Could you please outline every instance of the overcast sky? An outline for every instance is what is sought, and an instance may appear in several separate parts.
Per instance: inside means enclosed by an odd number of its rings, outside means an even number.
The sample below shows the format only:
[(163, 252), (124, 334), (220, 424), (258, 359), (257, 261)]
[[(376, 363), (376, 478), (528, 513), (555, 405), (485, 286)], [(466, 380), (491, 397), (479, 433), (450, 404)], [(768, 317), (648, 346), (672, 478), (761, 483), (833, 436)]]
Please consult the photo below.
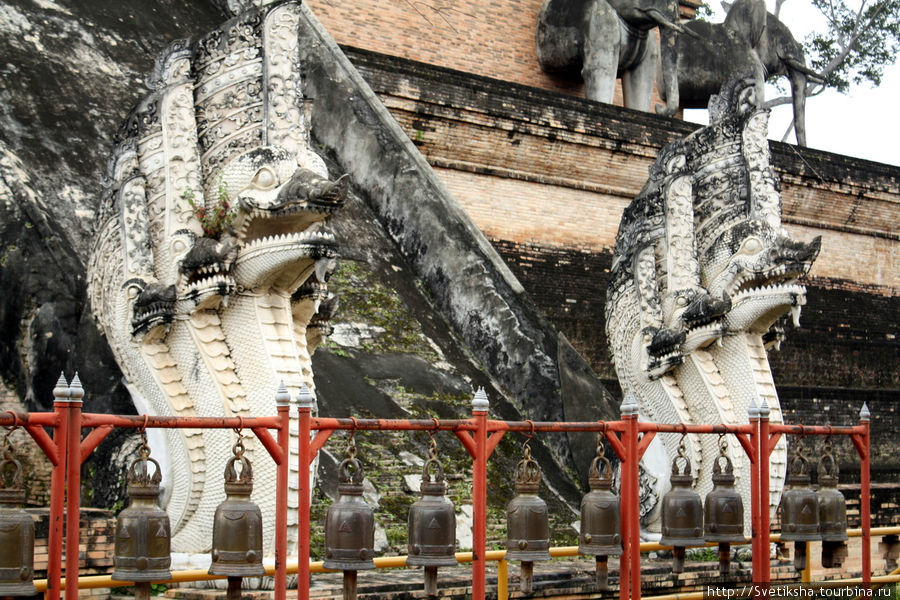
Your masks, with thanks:
[[(852, 86), (846, 95), (829, 90), (820, 95), (808, 98), (806, 112), (807, 142), (809, 147), (900, 166), (900, 116), (898, 112), (900, 93), (900, 63), (886, 69), (881, 85), (875, 89), (868, 83)], [(796, 39), (801, 40), (822, 18), (807, 0), (787, 0), (782, 9), (781, 20), (789, 26)], [(792, 119), (792, 107), (785, 105), (773, 109), (769, 129), (769, 138), (780, 140)], [(706, 123), (706, 111), (684, 111), (687, 120)], [(781, 94), (770, 85), (766, 94), (773, 98)], [(796, 143), (792, 131), (787, 142)], [(848, 0), (849, 4), (858, 6), (858, 0)], [(718, 15), (711, 20), (721, 21), (723, 17)], [(769, 0), (769, 9), (773, 10), (774, 2)]]

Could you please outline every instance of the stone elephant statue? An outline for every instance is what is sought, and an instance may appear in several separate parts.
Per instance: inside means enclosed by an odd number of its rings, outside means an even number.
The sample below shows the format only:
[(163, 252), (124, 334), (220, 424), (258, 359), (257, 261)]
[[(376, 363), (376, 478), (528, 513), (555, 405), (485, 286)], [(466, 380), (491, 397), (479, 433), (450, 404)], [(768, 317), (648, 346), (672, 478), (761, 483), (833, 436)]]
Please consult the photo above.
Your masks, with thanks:
[(649, 111), (652, 91), (656, 77), (659, 50), (656, 35), (650, 35), (652, 29), (659, 25), (679, 31), (684, 31), (677, 23), (677, 3), (670, 0), (544, 0), (539, 14), (536, 38), (537, 55), (540, 66), (546, 72), (580, 74), (585, 82), (585, 96), (589, 99), (607, 103), (612, 103), (616, 78), (622, 78), (624, 102), (626, 107)]
[(822, 81), (820, 77), (806, 66), (803, 48), (794, 38), (787, 26), (774, 15), (767, 12), (763, 0), (738, 0), (732, 5), (725, 5), (728, 13), (724, 23), (694, 21), (684, 24), (684, 30), (695, 34), (689, 35), (665, 30), (661, 32), (661, 49), (659, 93), (667, 105), (657, 107), (657, 112), (671, 116), (680, 108), (705, 108), (711, 96), (716, 93), (732, 74), (749, 70), (755, 71), (758, 78), (758, 97), (763, 98), (763, 84), (767, 78), (786, 75), (790, 80), (793, 104), (795, 133), (798, 145), (806, 147), (805, 114), (806, 89), (808, 81)]

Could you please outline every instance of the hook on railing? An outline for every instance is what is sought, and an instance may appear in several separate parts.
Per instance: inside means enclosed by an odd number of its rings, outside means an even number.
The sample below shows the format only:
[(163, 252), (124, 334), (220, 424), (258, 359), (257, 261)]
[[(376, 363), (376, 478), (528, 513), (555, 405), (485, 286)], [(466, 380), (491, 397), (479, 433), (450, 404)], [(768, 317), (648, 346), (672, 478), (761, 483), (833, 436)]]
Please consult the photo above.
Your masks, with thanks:
[(13, 417), (13, 424), (10, 426), (3, 426), (7, 431), (11, 432), (15, 430), (19, 427), (19, 419), (18, 414), (11, 410), (4, 411), (9, 414)]

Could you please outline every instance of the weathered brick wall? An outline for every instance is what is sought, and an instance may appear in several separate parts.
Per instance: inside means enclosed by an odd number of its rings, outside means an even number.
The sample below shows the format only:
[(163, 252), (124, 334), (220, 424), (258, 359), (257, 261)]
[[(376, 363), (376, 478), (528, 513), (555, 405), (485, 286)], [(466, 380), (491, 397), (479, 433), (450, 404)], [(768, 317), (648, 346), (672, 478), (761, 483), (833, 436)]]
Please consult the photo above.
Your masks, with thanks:
[[(639, 191), (660, 147), (693, 131), (694, 124), (454, 72), (355, 50), (350, 57), (479, 227), (491, 238), (539, 246), (604, 252), (613, 245), (621, 212)], [(823, 249), (810, 274), (817, 278), (852, 281), (877, 294), (894, 296), (900, 286), (900, 271), (896, 264), (898, 233), (895, 226), (900, 216), (900, 168), (773, 143), (773, 162), (782, 181), (784, 225), (797, 240), (823, 236)]]
[(573, 85), (546, 75), (538, 67), (534, 38), (538, 12), (543, 0), (496, 0), (489, 2), (474, 0), (430, 0), (426, 2), (405, 0), (360, 0), (353, 2), (334, 2), (330, 0), (309, 0), (307, 4), (337, 42), (382, 53), (537, 87), (581, 94), (581, 85)]
[[(331, 0), (307, 0), (307, 4), (339, 44), (491, 77), (520, 84), (583, 96), (583, 84), (558, 76), (543, 73), (539, 68), (535, 46), (537, 18), (543, 0), (427, 0), (358, 0), (354, 2), (335, 2)], [(681, 0), (681, 15), (688, 18), (699, 4), (693, 0)], [(622, 104), (620, 85), (616, 93), (615, 104)]]
[[(26, 506), (45, 506), (49, 504), (49, 496), (51, 469), (50, 462), (25, 430), (20, 428), (10, 432), (1, 431), (3, 438), (8, 435), (8, 439), (12, 445), (12, 452), (11, 456), (22, 464), (24, 484), (26, 491)], [(17, 413), (25, 412), (24, 406), (13, 391), (0, 382), (0, 413), (10, 410)], [(0, 437), (0, 460), (6, 445), (4, 440)]]
[[(111, 573), (114, 567), (115, 537), (116, 519), (110, 511), (96, 509), (82, 508), (80, 519), (79, 572), (82, 576), (91, 575), (103, 575)], [(46, 578), (48, 554), (49, 509), (28, 509), (35, 520), (35, 547), (34, 566), (36, 579)], [(110, 589), (103, 588), (81, 590), (78, 596), (99, 599), (109, 598)]]

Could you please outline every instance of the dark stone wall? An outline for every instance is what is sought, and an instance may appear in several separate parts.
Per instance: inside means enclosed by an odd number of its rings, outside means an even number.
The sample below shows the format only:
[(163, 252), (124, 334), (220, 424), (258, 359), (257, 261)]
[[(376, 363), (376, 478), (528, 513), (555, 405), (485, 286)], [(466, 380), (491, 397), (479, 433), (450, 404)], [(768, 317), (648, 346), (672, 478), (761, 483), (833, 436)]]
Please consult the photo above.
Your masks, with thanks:
[(495, 247), (547, 316), (585, 358), (614, 395), (620, 395), (606, 339), (604, 310), (607, 284), (612, 257), (612, 252), (579, 251), (561, 248), (550, 248), (504, 240), (491, 240)]
[(812, 387), (887, 390), (900, 391), (900, 320), (900, 298), (876, 293), (850, 281), (815, 279), (809, 283), (807, 305), (804, 309), (800, 329), (790, 334), (781, 352), (772, 357), (776, 382), (783, 381), (787, 384)]

